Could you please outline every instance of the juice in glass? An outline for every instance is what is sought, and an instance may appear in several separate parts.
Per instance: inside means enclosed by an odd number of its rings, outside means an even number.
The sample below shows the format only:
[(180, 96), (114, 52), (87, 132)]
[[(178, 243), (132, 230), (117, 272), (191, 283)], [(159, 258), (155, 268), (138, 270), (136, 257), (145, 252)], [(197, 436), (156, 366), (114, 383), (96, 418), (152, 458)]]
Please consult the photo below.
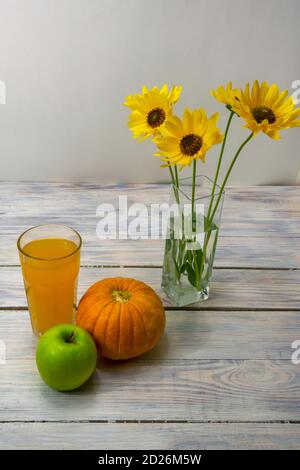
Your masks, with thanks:
[(81, 236), (75, 231), (67, 227), (56, 225), (44, 225), (27, 230), (18, 240), (18, 247), (29, 311), (33, 330), (35, 334), (40, 335), (53, 326), (62, 323), (73, 323), (75, 318), (77, 291), (77, 285), (80, 263)]

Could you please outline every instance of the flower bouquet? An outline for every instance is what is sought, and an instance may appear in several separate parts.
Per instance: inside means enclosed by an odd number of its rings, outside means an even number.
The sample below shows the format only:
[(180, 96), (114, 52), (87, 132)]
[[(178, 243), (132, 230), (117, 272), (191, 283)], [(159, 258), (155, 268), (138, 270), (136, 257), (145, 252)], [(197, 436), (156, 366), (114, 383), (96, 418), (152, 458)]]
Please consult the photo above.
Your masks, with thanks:
[[(232, 170), (242, 150), (253, 137), (262, 132), (272, 139), (280, 139), (280, 130), (300, 126), (300, 109), (295, 107), (295, 102), (286, 89), (282, 92), (276, 84), (269, 85), (265, 80), (262, 84), (255, 80), (251, 88), (248, 83), (244, 89), (233, 88), (231, 82), (210, 92), (217, 101), (224, 104), (228, 112), (228, 118), (224, 134), (217, 128), (218, 112), (208, 117), (204, 109), (185, 109), (182, 119), (175, 115), (172, 110), (181, 95), (182, 87), (176, 86), (169, 88), (166, 84), (160, 89), (154, 87), (150, 90), (143, 86), (142, 93), (128, 96), (124, 104), (130, 108), (129, 127), (134, 137), (140, 141), (151, 137), (157, 149), (155, 154), (161, 158), (163, 167), (167, 167), (170, 173), (172, 184), (168, 225), (165, 247), (162, 280), (162, 287), (166, 294), (180, 307), (209, 297), (209, 289), (219, 231), (224, 191)], [(250, 131), (235, 152), (223, 179), (220, 183), (219, 176), (227, 139), (232, 121), (234, 117), (240, 118), (245, 128)], [(197, 176), (197, 165), (199, 160), (205, 162), (206, 153), (215, 145), (221, 145), (215, 173), (212, 181), (204, 176)], [(187, 166), (192, 166), (192, 178), (179, 178), (179, 173)]]

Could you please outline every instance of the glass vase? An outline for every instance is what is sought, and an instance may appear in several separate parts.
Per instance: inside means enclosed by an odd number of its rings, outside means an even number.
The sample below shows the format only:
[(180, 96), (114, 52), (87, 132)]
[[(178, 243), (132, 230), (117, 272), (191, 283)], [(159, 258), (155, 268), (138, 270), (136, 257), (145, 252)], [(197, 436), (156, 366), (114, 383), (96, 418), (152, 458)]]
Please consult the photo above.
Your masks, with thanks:
[(213, 182), (205, 176), (200, 175), (195, 178), (195, 190), (193, 195), (192, 177), (179, 180), (179, 187), (172, 185), (171, 190), (165, 245), (162, 279), (162, 288), (170, 300), (178, 306), (183, 306), (208, 299), (219, 230), (224, 196), (224, 192), (220, 193), (220, 187), (216, 186), (212, 196)]

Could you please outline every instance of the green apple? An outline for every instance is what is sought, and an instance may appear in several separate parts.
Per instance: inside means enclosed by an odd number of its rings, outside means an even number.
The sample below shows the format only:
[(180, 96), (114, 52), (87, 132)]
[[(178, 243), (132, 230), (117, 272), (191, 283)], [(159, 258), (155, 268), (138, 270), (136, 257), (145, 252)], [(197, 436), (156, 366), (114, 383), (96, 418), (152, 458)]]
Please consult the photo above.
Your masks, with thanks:
[(46, 331), (39, 340), (36, 352), (36, 361), (39, 372), (42, 378), (47, 385), (58, 391), (66, 391), (76, 389), (86, 382), (95, 370), (97, 361), (97, 349), (94, 340), (88, 332), (77, 326), (70, 324), (60, 324)]

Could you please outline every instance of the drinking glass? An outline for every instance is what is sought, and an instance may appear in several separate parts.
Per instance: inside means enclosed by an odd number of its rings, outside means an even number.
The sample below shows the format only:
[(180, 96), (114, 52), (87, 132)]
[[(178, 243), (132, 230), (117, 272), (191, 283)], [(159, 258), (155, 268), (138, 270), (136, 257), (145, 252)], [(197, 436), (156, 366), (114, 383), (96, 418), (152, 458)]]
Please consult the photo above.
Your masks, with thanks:
[(53, 224), (47, 224), (34, 227), (27, 230), (19, 237), (17, 244), (22, 270), (24, 284), (33, 332), (37, 335), (41, 335), (50, 328), (60, 323), (73, 323), (75, 319), (78, 277), (80, 265), (80, 251), (82, 240), (78, 232), (66, 226)]

